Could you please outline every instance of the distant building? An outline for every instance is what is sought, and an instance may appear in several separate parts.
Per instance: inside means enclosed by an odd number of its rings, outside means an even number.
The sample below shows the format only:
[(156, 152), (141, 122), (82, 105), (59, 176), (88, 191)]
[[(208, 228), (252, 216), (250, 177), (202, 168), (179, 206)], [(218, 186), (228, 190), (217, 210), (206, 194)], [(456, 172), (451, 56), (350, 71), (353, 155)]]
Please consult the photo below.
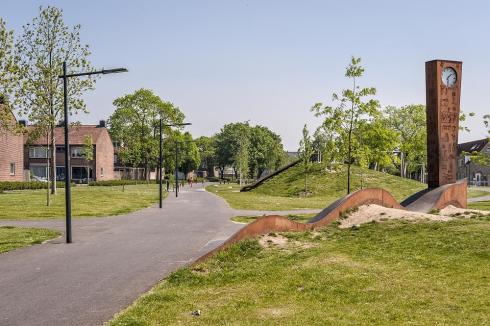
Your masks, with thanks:
[(23, 135), (16, 133), (10, 130), (17, 125), (17, 121), (11, 110), (0, 103), (0, 114), (4, 119), (0, 120), (0, 181), (24, 181), (23, 160)]
[[(111, 180), (115, 178), (114, 169), (114, 149), (112, 141), (105, 125), (105, 121), (101, 121), (99, 125), (77, 125), (70, 127), (69, 135), (70, 143), (71, 171), (71, 177), (74, 182), (86, 182), (87, 178), (91, 180), (99, 181), (104, 180)], [(27, 128), (28, 132), (24, 137), (24, 168), (29, 171), (30, 176), (37, 180), (46, 180), (48, 175), (47, 167), (50, 154), (47, 150), (49, 141), (44, 135), (34, 140), (29, 140), (28, 134), (34, 130), (34, 125)], [(65, 179), (65, 156), (64, 127), (55, 127), (56, 150), (56, 179), (60, 181)], [(91, 137), (93, 145), (93, 160), (88, 162), (83, 154), (84, 143), (87, 136)]]
[(490, 165), (479, 165), (472, 162), (470, 156), (463, 153), (481, 153), (490, 156), (490, 143), (487, 138), (483, 139), (463, 143), (458, 145), (457, 149), (458, 151), (458, 165), (457, 177), (458, 179), (469, 178), (469, 184), (473, 185), (488, 186), (490, 179)]

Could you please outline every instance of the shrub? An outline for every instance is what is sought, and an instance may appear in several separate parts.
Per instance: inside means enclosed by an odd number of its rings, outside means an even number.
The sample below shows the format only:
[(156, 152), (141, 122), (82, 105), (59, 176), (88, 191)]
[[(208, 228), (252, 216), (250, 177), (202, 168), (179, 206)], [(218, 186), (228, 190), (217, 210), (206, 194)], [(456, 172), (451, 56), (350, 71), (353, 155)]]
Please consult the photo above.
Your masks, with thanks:
[(149, 181), (143, 180), (106, 180), (104, 181), (93, 181), (89, 183), (89, 186), (112, 186), (133, 185), (142, 184), (153, 183), (158, 183), (158, 181), (153, 180)]
[[(47, 189), (48, 185), (48, 182), (30, 181), (32, 182), (12, 182), (8, 181), (6, 182), (0, 182), (0, 192), (6, 191), (21, 190)], [(64, 188), (64, 182), (61, 181), (57, 182), (57, 187), (60, 188)]]

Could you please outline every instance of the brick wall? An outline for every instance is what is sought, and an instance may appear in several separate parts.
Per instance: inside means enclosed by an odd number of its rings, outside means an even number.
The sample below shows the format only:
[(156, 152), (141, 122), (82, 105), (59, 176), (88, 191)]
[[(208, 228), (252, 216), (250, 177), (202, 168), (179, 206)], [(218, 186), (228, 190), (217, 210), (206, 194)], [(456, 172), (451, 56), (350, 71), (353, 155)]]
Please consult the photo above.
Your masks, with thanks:
[[(0, 181), (23, 181), (24, 177), (23, 166), (23, 136), (14, 134), (6, 130), (5, 130), (0, 123)], [(11, 163), (15, 164), (15, 174), (11, 174)], [(15, 118), (12, 116), (11, 124), (15, 124), (16, 122)]]
[(115, 179), (114, 168), (114, 148), (108, 131), (104, 128), (103, 132), (99, 136), (95, 145), (96, 149), (95, 158), (95, 176), (97, 180), (111, 180)]

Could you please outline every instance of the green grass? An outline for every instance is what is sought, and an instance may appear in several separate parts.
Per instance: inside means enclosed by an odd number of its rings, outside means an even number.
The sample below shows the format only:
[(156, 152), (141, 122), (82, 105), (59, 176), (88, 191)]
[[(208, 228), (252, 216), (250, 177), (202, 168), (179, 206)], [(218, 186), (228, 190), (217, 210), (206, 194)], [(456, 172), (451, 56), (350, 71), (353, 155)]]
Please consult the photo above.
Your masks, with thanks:
[(480, 201), (482, 202), (478, 202), (468, 203), (468, 208), (473, 209), (479, 210), (483, 210), (490, 211), (490, 201)]
[[(317, 215), (318, 214), (288, 214), (287, 217), (288, 219), (302, 223), (306, 223), (308, 221), (313, 217)], [(252, 222), (261, 217), (263, 216), (236, 216), (231, 218), (232, 221), (239, 223), (243, 223), (247, 224)]]
[[(255, 239), (245, 240), (201, 264), (178, 270), (112, 320), (108, 325), (331, 325), (483, 325), (488, 323), (490, 313), (490, 219), (459, 219), (447, 223), (426, 222), (412, 223), (400, 221), (367, 224), (357, 228), (340, 230), (332, 226), (315, 233), (295, 233), (283, 234), (290, 240), (285, 246), (273, 245), (265, 250)], [(201, 309), (201, 317), (192, 316), (190, 312)]]
[(29, 246), (35, 244), (39, 244), (47, 240), (51, 239), (60, 235), (60, 233), (56, 231), (46, 229), (34, 228), (24, 228), (8, 226), (0, 226), (0, 254), (11, 250)]
[[(222, 197), (235, 209), (270, 210), (282, 210), (324, 208), (337, 199), (343, 197), (346, 193), (346, 172), (343, 167), (337, 172), (326, 170), (325, 164), (314, 164), (308, 180), (308, 195), (304, 197), (304, 175), (301, 165), (297, 165), (272, 178), (257, 188), (249, 192), (239, 193), (239, 185), (208, 185), (207, 190)], [(362, 172), (363, 188), (372, 187), (383, 188), (391, 192), (396, 199), (400, 201), (417, 192), (427, 187), (425, 184), (415, 181), (367, 169), (362, 169), (353, 165), (352, 170), (352, 192), (361, 188), (361, 174)]]
[[(72, 213), (74, 217), (87, 217), (117, 215), (124, 214), (144, 208), (148, 207), (157, 202), (158, 198), (158, 189), (156, 184), (146, 184), (142, 185), (133, 185), (124, 187), (124, 192), (122, 186), (112, 187), (96, 187), (78, 186), (72, 188)], [(51, 197), (51, 206), (46, 206), (46, 190), (28, 190), (7, 192), (0, 194), (0, 220), (36, 219), (59, 218), (63, 217), (65, 213), (65, 204), (64, 189), (58, 189), (58, 194)]]
[(467, 197), (470, 198), (474, 198), (479, 197), (486, 196), (490, 195), (490, 192), (482, 190), (471, 188), (469, 188)]

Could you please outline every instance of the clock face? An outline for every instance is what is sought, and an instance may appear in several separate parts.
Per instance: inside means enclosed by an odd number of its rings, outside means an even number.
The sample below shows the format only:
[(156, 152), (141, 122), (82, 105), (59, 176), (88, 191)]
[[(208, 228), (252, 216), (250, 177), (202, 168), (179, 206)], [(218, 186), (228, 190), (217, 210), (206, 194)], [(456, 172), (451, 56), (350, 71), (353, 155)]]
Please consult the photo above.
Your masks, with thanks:
[(442, 79), (443, 84), (447, 87), (454, 87), (456, 83), (457, 79), (456, 71), (452, 68), (451, 67), (447, 67), (443, 69), (441, 77)]

